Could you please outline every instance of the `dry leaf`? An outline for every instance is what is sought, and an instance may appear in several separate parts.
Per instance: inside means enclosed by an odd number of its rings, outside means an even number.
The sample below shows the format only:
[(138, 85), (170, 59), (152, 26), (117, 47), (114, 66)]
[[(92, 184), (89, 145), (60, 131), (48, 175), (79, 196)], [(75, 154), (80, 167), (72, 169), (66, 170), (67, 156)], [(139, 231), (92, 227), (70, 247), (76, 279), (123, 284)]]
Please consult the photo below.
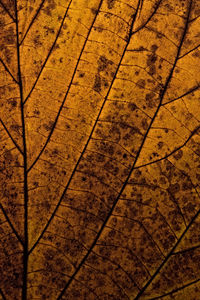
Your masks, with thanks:
[(200, 165), (200, 89), (199, 74), (200, 2), (196, 0), (49, 0), (0, 0), (0, 95), (0, 139), (1, 145), (0, 167), (1, 197), (0, 232), (1, 236), (0, 257), (0, 299), (30, 299), (103, 300), (134, 299), (197, 300), (200, 296), (200, 219), (199, 215), (200, 201), (199, 195)]

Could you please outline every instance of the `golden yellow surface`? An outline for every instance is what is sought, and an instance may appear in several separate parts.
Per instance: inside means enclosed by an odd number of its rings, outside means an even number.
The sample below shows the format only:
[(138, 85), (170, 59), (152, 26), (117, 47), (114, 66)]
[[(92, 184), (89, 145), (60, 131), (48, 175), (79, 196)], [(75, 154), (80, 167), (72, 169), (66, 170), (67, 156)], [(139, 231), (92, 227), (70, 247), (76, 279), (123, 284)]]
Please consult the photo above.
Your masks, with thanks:
[(4, 300), (60, 299), (69, 300), (126, 300), (151, 300), (155, 299), (192, 300), (200, 299), (200, 216), (200, 89), (199, 67), (200, 63), (200, 1), (195, 0), (0, 0), (0, 195), (0, 297)]

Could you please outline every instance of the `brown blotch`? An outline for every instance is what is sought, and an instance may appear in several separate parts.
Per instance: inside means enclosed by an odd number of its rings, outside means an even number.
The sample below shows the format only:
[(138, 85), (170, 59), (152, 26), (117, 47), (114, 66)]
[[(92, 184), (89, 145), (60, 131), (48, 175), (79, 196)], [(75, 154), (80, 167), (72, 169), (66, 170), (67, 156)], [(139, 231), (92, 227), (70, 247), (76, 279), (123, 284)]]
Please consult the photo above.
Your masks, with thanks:
[(21, 126), (17, 124), (14, 124), (10, 126), (10, 129), (18, 133), (20, 132), (21, 128)]
[(115, 4), (115, 0), (107, 0), (107, 3), (108, 9), (112, 9), (113, 8)]
[(109, 85), (107, 81), (105, 79), (104, 81), (104, 86), (106, 89)]
[(151, 65), (149, 70), (149, 74), (152, 75), (154, 75), (156, 73), (156, 69), (154, 65)]
[(142, 126), (144, 130), (147, 130), (148, 128), (148, 123), (146, 119), (143, 119), (142, 122)]
[(52, 10), (54, 10), (56, 8), (56, 4), (55, 4), (54, 0), (48, 0), (49, 4), (47, 7), (43, 8), (44, 13), (49, 16), (52, 16), (52, 12), (51, 14)]
[(80, 78), (83, 78), (85, 74), (86, 73), (81, 72), (79, 75)]
[(154, 93), (150, 93), (146, 94), (145, 98), (147, 102), (147, 106), (150, 108), (153, 108), (154, 107), (154, 103), (153, 99), (154, 97)]
[(98, 73), (97, 75), (96, 73), (95, 77), (95, 81), (93, 87), (93, 88), (96, 92), (100, 92), (101, 90), (101, 78)]
[(131, 111), (135, 111), (137, 108), (137, 106), (133, 103), (129, 103), (128, 106), (129, 109), (131, 109)]
[(151, 50), (154, 52), (157, 50), (158, 46), (154, 44), (151, 46)]
[(98, 10), (94, 8), (91, 8), (91, 12), (95, 15), (97, 14)]
[(49, 123), (48, 124), (44, 124), (43, 127), (47, 130), (51, 130), (54, 124), (54, 122), (53, 121), (49, 121)]
[(190, 190), (194, 187), (193, 186), (192, 182), (188, 181), (188, 182), (183, 183), (182, 188), (184, 190)]
[(158, 145), (158, 149), (162, 149), (162, 148), (164, 144), (163, 142), (159, 142)]
[[(54, 28), (48, 27), (49, 26), (44, 26), (44, 29), (46, 29), (46, 32), (49, 33), (54, 34), (55, 32)], [(64, 29), (64, 24), (63, 27)]]
[(137, 81), (137, 85), (140, 86), (138, 87), (144, 89), (145, 88), (145, 84), (146, 84), (144, 79), (141, 79)]
[(180, 150), (174, 154), (173, 156), (176, 160), (180, 160), (178, 159), (182, 158), (183, 154), (183, 152), (184, 151)]
[(156, 37), (160, 39), (162, 38), (162, 34), (161, 33), (157, 33)]
[(150, 66), (156, 62), (157, 58), (155, 54), (151, 54), (153, 55), (148, 55), (147, 61), (147, 65)]
[(9, 45), (13, 45), (15, 43), (14, 32), (13, 28), (11, 26), (7, 31), (7, 33), (5, 39), (6, 43)]
[(200, 174), (196, 174), (197, 181), (198, 179), (200, 182)]
[[(12, 62), (11, 61), (12, 55), (10, 50), (6, 47), (5, 48), (4, 54), (7, 62), (8, 63)], [(1, 51), (1, 46), (0, 49)]]
[(33, 10), (33, 7), (31, 5), (29, 8), (30, 14)]
[(34, 112), (34, 114), (39, 115), (40, 115), (40, 111), (37, 109), (35, 109)]
[(100, 146), (100, 150), (109, 154), (112, 156), (114, 154), (114, 150), (113, 146), (103, 142)]
[(94, 27), (94, 30), (100, 32), (104, 31), (102, 30), (104, 29), (100, 26), (98, 27)]
[(159, 180), (160, 183), (162, 184), (166, 184), (166, 178), (163, 176), (161, 176)]
[(196, 51), (191, 55), (194, 57), (198, 57), (199, 58), (200, 57), (200, 53), (198, 49), (197, 51)]
[(9, 162), (13, 160), (13, 156), (11, 152), (10, 151), (6, 151), (8, 152), (5, 152), (4, 156), (5, 160)]
[(13, 100), (10, 102), (13, 108), (17, 106), (17, 101), (15, 100)]
[(104, 56), (100, 56), (100, 58), (98, 60), (98, 72), (104, 71), (108, 66), (108, 65), (112, 65), (114, 63), (110, 60), (109, 60)]
[(41, 46), (42, 44), (40, 40), (40, 35), (36, 35), (34, 39), (33, 40), (34, 44), (37, 46)]
[(168, 189), (169, 193), (173, 195), (174, 194), (175, 194), (180, 191), (180, 185), (177, 183), (173, 184), (170, 184), (169, 188)]

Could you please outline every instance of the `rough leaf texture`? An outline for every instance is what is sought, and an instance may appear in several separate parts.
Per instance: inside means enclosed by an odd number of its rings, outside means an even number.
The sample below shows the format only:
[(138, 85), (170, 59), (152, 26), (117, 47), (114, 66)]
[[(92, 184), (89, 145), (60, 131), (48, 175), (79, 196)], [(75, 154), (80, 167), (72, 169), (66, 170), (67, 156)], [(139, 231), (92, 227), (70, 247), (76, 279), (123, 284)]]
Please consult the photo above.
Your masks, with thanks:
[(0, 187), (1, 193), (0, 216), (0, 298), (5, 299), (30, 299), (101, 300), (134, 299), (197, 300), (200, 296), (200, 196), (200, 102), (199, 76), (200, 54), (199, 48), (200, 28), (200, 0), (0, 0), (0, 150)]

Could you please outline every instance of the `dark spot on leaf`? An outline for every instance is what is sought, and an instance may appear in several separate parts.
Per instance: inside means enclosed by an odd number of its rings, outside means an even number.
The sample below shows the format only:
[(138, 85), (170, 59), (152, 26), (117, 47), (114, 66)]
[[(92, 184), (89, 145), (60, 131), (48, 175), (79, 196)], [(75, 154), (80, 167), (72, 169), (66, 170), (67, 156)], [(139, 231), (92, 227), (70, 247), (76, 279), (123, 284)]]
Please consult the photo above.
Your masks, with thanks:
[(52, 16), (52, 12), (56, 7), (55, 1), (53, 0), (48, 0), (48, 2), (49, 2), (45, 8), (43, 8), (44, 13), (49, 16)]
[(151, 46), (151, 50), (154, 52), (157, 50), (158, 46), (154, 44)]
[(12, 161), (13, 157), (12, 153), (10, 151), (6, 151), (4, 155), (4, 158), (8, 161)]
[(48, 124), (44, 124), (43, 126), (47, 131), (48, 129), (48, 131), (52, 129), (53, 125), (53, 121), (49, 121), (49, 123)]
[(104, 56), (100, 56), (100, 58), (98, 60), (98, 72), (104, 71), (108, 66), (108, 65), (112, 65), (114, 63), (110, 60), (109, 60)]
[(35, 36), (33, 40), (33, 41), (36, 47), (37, 46), (42, 46), (42, 43), (40, 39), (40, 35), (39, 34)]
[(158, 149), (162, 149), (162, 148), (164, 144), (163, 142), (159, 142), (158, 145)]
[(157, 58), (158, 57), (154, 54), (150, 55), (148, 55), (147, 64), (149, 66), (150, 66), (156, 62)]
[(13, 27), (9, 27), (8, 31), (7, 29), (7, 34), (5, 38), (5, 43), (7, 43), (9, 45), (13, 45), (15, 43), (15, 39)]
[(86, 73), (81, 72), (79, 75), (80, 78), (83, 78), (85, 74)]
[(115, 4), (115, 0), (107, 0), (107, 5), (109, 9), (112, 9), (113, 8)]
[(107, 81), (105, 79), (104, 81), (104, 87), (107, 88), (109, 86)]
[(94, 27), (94, 30), (101, 33), (104, 29), (103, 27), (99, 26), (98, 27)]
[(95, 78), (95, 80), (93, 88), (96, 92), (100, 92), (101, 90), (101, 78), (98, 73), (97, 75), (96, 73)]
[(155, 107), (154, 106), (154, 95), (156, 95), (152, 92), (147, 94), (146, 94), (145, 98), (147, 102), (147, 106), (151, 108)]
[(39, 115), (40, 115), (40, 111), (37, 109), (35, 109), (34, 112), (34, 114)]
[(17, 101), (16, 100), (12, 100), (11, 103), (12, 107), (16, 107), (17, 105)]
[(91, 12), (95, 15), (97, 14), (98, 10), (94, 8), (91, 8)]
[(182, 158), (183, 154), (183, 151), (181, 149), (175, 153), (173, 154), (175, 155), (173, 155), (176, 160), (180, 160), (178, 159)]
[(130, 107), (131, 111), (135, 111), (137, 108), (137, 106), (133, 103), (129, 103), (128, 106), (129, 109)]
[(147, 130), (148, 128), (148, 123), (146, 119), (143, 119), (142, 122), (142, 126), (144, 130)]
[(143, 79), (139, 79), (137, 82), (137, 84), (139, 87), (140, 88), (144, 89), (145, 87), (145, 80)]
[(172, 195), (175, 194), (180, 191), (180, 185), (177, 183), (173, 184), (170, 184), (169, 188), (168, 189), (168, 190)]
[(156, 69), (154, 65), (151, 65), (149, 69), (149, 73), (150, 75), (154, 75), (156, 73)]

